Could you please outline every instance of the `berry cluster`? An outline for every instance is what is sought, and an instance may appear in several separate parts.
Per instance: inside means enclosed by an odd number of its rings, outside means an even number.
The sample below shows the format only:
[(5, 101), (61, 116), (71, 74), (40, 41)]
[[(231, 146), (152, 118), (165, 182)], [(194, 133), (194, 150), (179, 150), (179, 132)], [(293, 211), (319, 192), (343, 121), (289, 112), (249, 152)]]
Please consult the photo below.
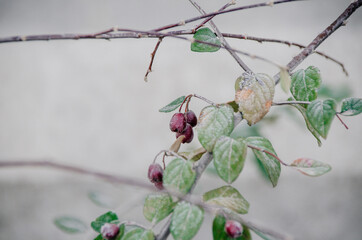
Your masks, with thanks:
[(170, 121), (169, 127), (172, 132), (176, 132), (176, 138), (181, 137), (179, 136), (184, 136), (184, 138), (181, 143), (190, 143), (193, 139), (194, 134), (192, 128), (197, 125), (197, 118), (194, 112), (190, 110), (185, 113), (175, 113), (172, 117)]

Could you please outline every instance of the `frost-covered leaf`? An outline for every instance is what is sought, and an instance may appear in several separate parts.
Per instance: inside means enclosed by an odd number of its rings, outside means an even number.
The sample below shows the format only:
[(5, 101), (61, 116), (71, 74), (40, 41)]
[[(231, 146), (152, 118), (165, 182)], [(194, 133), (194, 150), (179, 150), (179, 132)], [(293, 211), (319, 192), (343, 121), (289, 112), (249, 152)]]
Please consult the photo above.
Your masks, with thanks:
[(300, 172), (308, 176), (317, 177), (315, 176), (320, 176), (330, 171), (331, 170), (331, 166), (330, 165), (316, 160), (305, 158), (301, 158), (294, 160), (290, 165), (290, 166), (295, 168)]
[(282, 88), (285, 93), (288, 93), (290, 91), (291, 83), (291, 79), (289, 74), (287, 70), (288, 69), (282, 68), (281, 67), (280, 76), (280, 83)]
[(225, 207), (234, 211), (241, 214), (245, 214), (247, 213), (249, 208), (249, 204), (247, 200), (234, 188), (230, 186), (225, 186), (212, 190), (208, 192), (203, 195), (203, 201), (209, 204)]
[(228, 183), (232, 183), (236, 180), (243, 168), (246, 155), (247, 151), (247, 146), (241, 138), (236, 140), (232, 138), (225, 136), (221, 136), (216, 143), (213, 152), (214, 160), (214, 164), (217, 172), (220, 177), (221, 178)]
[(225, 231), (225, 226), (226, 220), (224, 216), (222, 215), (216, 215), (213, 221), (212, 230), (213, 228), (213, 240), (252, 240), (251, 235), (248, 227), (244, 225), (242, 225), (243, 229), (242, 235), (240, 237), (236, 238), (230, 238), (226, 232)]
[(143, 213), (146, 219), (152, 223), (155, 224), (162, 220), (166, 217), (172, 212), (174, 205), (174, 204), (170, 195), (160, 193), (162, 194), (151, 194), (146, 197), (144, 205)]
[[(280, 163), (276, 158), (271, 155), (261, 151), (254, 149), (253, 150), (253, 151), (256, 156), (261, 162), (274, 188), (276, 186), (280, 175), (281, 169)], [(267, 151), (277, 156), (272, 145), (269, 140), (263, 137), (248, 137), (246, 140), (247, 144)]]
[(164, 113), (170, 112), (174, 110), (180, 106), (185, 99), (186, 98), (185, 96), (181, 96), (159, 110), (159, 112), (166, 112)]
[(179, 202), (175, 208), (172, 215), (172, 219), (170, 227), (171, 234), (175, 240), (190, 240), (195, 236), (199, 229), (203, 221), (204, 215), (203, 210), (198, 207), (185, 202)]
[(292, 94), (296, 100), (301, 101), (312, 101), (316, 99), (317, 97), (317, 89), (320, 87), (321, 83), (321, 78), (320, 73), (318, 68), (311, 66), (310, 66), (306, 69), (301, 69), (295, 72), (292, 76), (291, 80), (292, 80), (290, 89)]
[(96, 191), (91, 191), (89, 192), (88, 193), (88, 197), (92, 202), (98, 206), (110, 209), (110, 208), (114, 208), (116, 205), (115, 200), (109, 196), (103, 193)]
[(91, 226), (96, 232), (100, 233), (101, 227), (106, 223), (112, 223), (117, 224), (119, 223), (118, 216), (113, 212), (110, 211), (96, 218), (96, 220), (91, 222)]
[(200, 114), (198, 126), (197, 125), (198, 138), (201, 144), (208, 152), (212, 151), (217, 140), (220, 136), (224, 135), (228, 136), (232, 132), (234, 125), (234, 111), (229, 105), (225, 104), (218, 107), (214, 106), (208, 106), (203, 109)]
[(169, 188), (176, 190), (177, 190), (183, 194), (186, 194), (189, 190), (194, 182), (196, 175), (195, 171), (192, 168), (192, 163), (179, 158), (176, 158), (169, 163), (164, 171), (163, 182), (164, 187)]
[(135, 227), (127, 231), (121, 239), (122, 240), (154, 240), (154, 238), (155, 238), (153, 233), (151, 230), (147, 230), (139, 227)]
[[(318, 143), (319, 147), (320, 145), (321, 147), (322, 143), (320, 139), (320, 135), (314, 128), (309, 121), (306, 114), (306, 109), (302, 106), (298, 104), (292, 104), (291, 106), (295, 107), (302, 115), (305, 121), (306, 125), (308, 129), (316, 139)], [(287, 99), (290, 100), (292, 99)]]
[(191, 51), (198, 52), (214, 52), (219, 50), (221, 45), (220, 41), (217, 37), (214, 32), (213, 32), (208, 28), (202, 28), (198, 30), (197, 30), (193, 37), (196, 40), (209, 43), (212, 44), (217, 45), (219, 46), (208, 45), (204, 43), (196, 42), (196, 41), (191, 44)]
[(243, 114), (243, 118), (247, 120), (249, 125), (252, 125), (259, 121), (268, 113), (273, 101), (275, 86), (274, 80), (266, 74), (256, 74), (254, 75), (244, 75), (240, 77), (236, 80), (235, 86), (236, 90), (235, 97), (235, 101), (239, 106), (239, 111)]
[(345, 98), (347, 99), (343, 99), (340, 113), (345, 116), (354, 116), (359, 114), (362, 113), (362, 99), (360, 98)]
[(332, 122), (336, 113), (335, 108), (336, 110), (336, 104), (334, 100), (332, 99), (328, 99), (326, 100), (316, 100), (309, 104), (307, 108), (306, 115), (310, 123), (317, 132), (325, 139), (326, 139), (329, 130)]
[(75, 217), (69, 216), (61, 216), (54, 219), (54, 224), (61, 230), (65, 232), (70, 234), (81, 233), (85, 232), (87, 229), (87, 225), (81, 220)]

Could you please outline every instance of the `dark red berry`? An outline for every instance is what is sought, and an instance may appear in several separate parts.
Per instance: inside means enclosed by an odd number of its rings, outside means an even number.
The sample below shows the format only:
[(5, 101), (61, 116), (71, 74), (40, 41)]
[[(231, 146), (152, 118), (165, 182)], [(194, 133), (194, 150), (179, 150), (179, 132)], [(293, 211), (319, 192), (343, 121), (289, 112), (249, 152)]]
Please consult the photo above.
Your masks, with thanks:
[(236, 221), (230, 220), (228, 220), (225, 225), (225, 231), (228, 235), (229, 237), (233, 238), (237, 238), (241, 236), (242, 234), (242, 227), (240, 223)]
[(162, 165), (156, 164), (158, 163), (154, 163), (150, 165), (148, 171), (148, 177), (152, 183), (162, 183), (163, 175), (163, 170), (161, 166)]
[(186, 125), (186, 120), (184, 114), (180, 113), (175, 113), (172, 117), (170, 121), (170, 122), (169, 126), (171, 131), (181, 133), (185, 129)]
[(101, 227), (101, 233), (103, 238), (109, 240), (107, 239), (112, 239), (116, 237), (119, 231), (119, 227), (116, 224), (106, 223)]
[(163, 190), (164, 186), (163, 188), (163, 183), (161, 182), (155, 182), (154, 184), (156, 187), (157, 188), (160, 190)]
[(176, 138), (177, 138), (182, 135), (186, 136), (185, 137), (182, 141), (182, 143), (190, 143), (193, 139), (193, 135), (194, 137), (192, 126), (189, 124), (187, 124), (185, 130), (181, 133), (176, 133)]
[(186, 122), (190, 124), (193, 128), (194, 127), (197, 125), (197, 118), (194, 112), (190, 110), (191, 111), (187, 111), (185, 114)]

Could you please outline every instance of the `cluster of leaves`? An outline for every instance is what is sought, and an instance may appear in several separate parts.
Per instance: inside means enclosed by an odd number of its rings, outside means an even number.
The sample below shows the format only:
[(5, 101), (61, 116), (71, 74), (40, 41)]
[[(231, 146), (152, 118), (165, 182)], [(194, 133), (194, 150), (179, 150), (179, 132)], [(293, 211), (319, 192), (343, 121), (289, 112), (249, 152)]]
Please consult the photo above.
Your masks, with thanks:
[(335, 100), (330, 98), (326, 99), (318, 99), (318, 93), (317, 91), (320, 87), (322, 82), (319, 70), (318, 68), (311, 66), (306, 69), (300, 69), (293, 74), (291, 78), (291, 85), (290, 90), (293, 96), (294, 97), (288, 100), (306, 101), (311, 103), (309, 104), (304, 104), (300, 105), (294, 104), (293, 105), (302, 115), (305, 120), (306, 125), (309, 130), (317, 140), (319, 145), (321, 145), (320, 137), (326, 139), (332, 122), (337, 113), (346, 116), (354, 116), (360, 114), (362, 111), (362, 98), (347, 98), (342, 100), (341, 108), (339, 112), (336, 110), (337, 104)]

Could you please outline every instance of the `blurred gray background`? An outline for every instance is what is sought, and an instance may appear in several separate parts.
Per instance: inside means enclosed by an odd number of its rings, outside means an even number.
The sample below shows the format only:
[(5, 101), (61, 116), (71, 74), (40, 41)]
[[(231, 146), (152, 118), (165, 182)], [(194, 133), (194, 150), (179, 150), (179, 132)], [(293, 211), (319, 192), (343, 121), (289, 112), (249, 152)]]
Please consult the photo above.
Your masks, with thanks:
[[(243, 72), (227, 51), (203, 54), (191, 52), (189, 42), (165, 38), (158, 51), (148, 83), (142, 81), (157, 39), (125, 40), (76, 40), (0, 44), (0, 160), (30, 160), (48, 158), (58, 162), (95, 169), (110, 173), (134, 177), (145, 181), (148, 165), (159, 150), (168, 148), (174, 140), (174, 135), (167, 129), (171, 114), (160, 114), (157, 110), (178, 96), (197, 93), (216, 102), (225, 102), (234, 98), (234, 80)], [(252, 159), (248, 160), (241, 175), (234, 184), (251, 204), (248, 219), (301, 239), (361, 239), (362, 209), (361, 116), (343, 118), (351, 130), (347, 130), (335, 119), (333, 123), (328, 138), (320, 149), (305, 127), (298, 112), (280, 106), (268, 115), (279, 117), (275, 123), (260, 123), (262, 135), (270, 139), (279, 155), (287, 163), (299, 157), (309, 157), (329, 163), (333, 168), (331, 172), (319, 178), (310, 178), (290, 169), (283, 168), (278, 186), (274, 189), (263, 177)], [(51, 223), (56, 216), (72, 215), (88, 222), (109, 209), (94, 205), (87, 196), (90, 191), (101, 194), (122, 219), (135, 220), (150, 226), (142, 217), (142, 207), (145, 191), (124, 186), (114, 185), (90, 177), (46, 169), (18, 168), (14, 169), (0, 169), (0, 239), (91, 239), (96, 235), (90, 230), (84, 235), (65, 235)], [(38, 0), (33, 1), (15, 0), (0, 0), (0, 36), (54, 33), (91, 33), (115, 26), (147, 30), (199, 15), (187, 0), (154, 1)], [(242, 11), (216, 17), (215, 22), (223, 32), (237, 33), (290, 40), (307, 44), (345, 9), (351, 0), (321, 0), (300, 2)], [(362, 10), (360, 9), (349, 19), (348, 23), (329, 38), (319, 49), (344, 63), (351, 76), (346, 77), (338, 65), (314, 54), (301, 64), (300, 69), (314, 64), (320, 68), (323, 80), (337, 92), (343, 88), (351, 89), (351, 96), (362, 97)], [(270, 43), (262, 44), (241, 40), (228, 40), (233, 47), (268, 58), (284, 65), (301, 50), (297, 48)], [(196, 190), (198, 194), (224, 184), (215, 175), (205, 174)], [(241, 57), (255, 71), (273, 75), (279, 70), (264, 62)], [(204, 224), (195, 239), (211, 239), (211, 217), (206, 216)], [(215, 11), (227, 2), (218, 0), (200, 0), (199, 4), (207, 11)], [(198, 113), (206, 103), (194, 99), (190, 107)], [(275, 101), (283, 100), (288, 97), (277, 87)], [(183, 150), (199, 147), (196, 137), (192, 144), (183, 146)], [(256, 2), (239, 0), (237, 6)]]

